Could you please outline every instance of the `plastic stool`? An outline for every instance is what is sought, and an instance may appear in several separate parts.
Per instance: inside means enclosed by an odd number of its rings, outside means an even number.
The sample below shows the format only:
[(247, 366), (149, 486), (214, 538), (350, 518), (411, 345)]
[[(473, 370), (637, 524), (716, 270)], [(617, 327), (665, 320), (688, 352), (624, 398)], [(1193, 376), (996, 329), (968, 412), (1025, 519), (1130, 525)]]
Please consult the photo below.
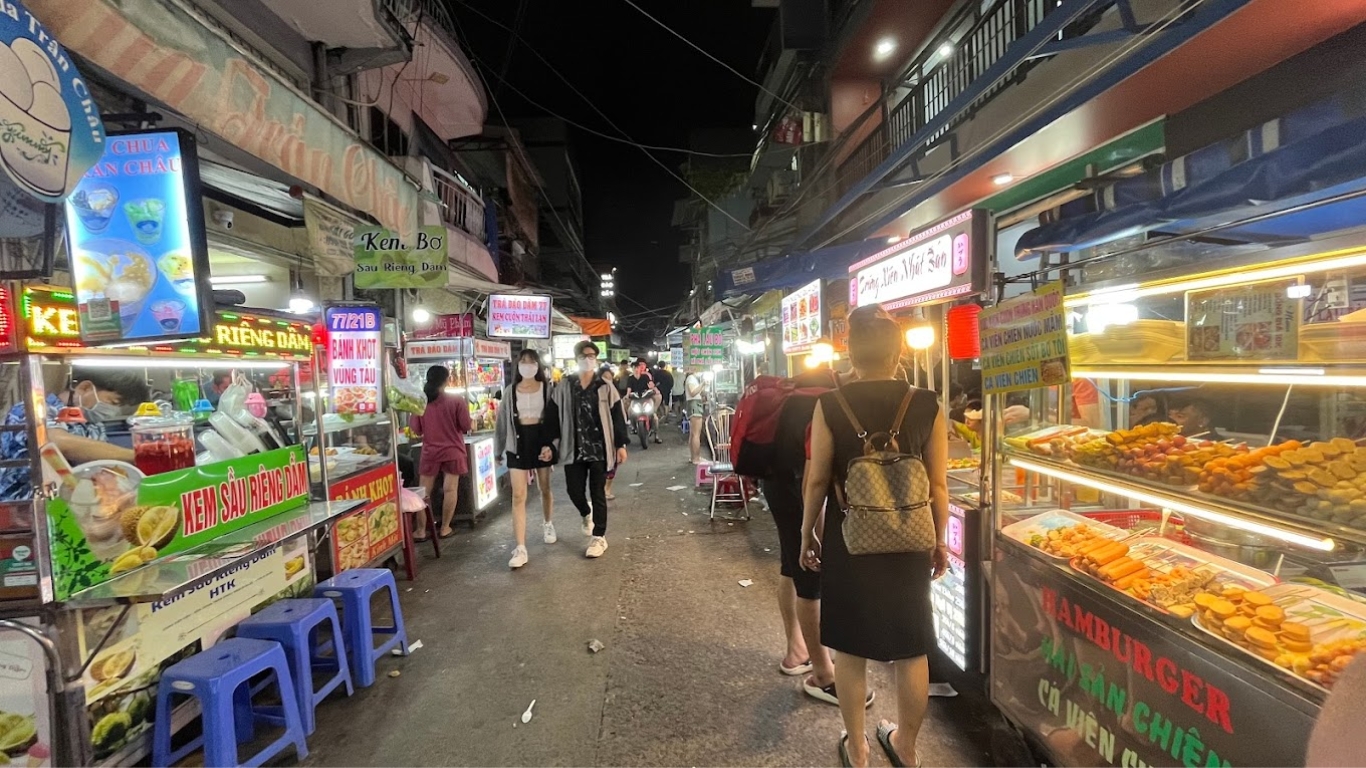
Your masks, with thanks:
[[(346, 571), (318, 584), (314, 592), (314, 596), (342, 600), (342, 625), (354, 683), (359, 687), (369, 687), (375, 682), (375, 661), (397, 646), (405, 656), (410, 653), (393, 573), (386, 569), (354, 569)], [(380, 590), (388, 590), (395, 625), (387, 627), (377, 627), (373, 625), (370, 609), (371, 597)], [(394, 636), (378, 646), (373, 645), (375, 634)]]
[[(292, 677), (284, 649), (279, 642), (246, 638), (232, 638), (221, 641), (209, 649), (173, 665), (163, 672), (158, 685), (152, 763), (159, 768), (172, 765), (202, 746), (204, 750), (204, 764), (210, 766), (260, 766), (292, 743), (301, 762), (308, 753)], [(199, 700), (202, 712), (203, 733), (178, 750), (171, 750), (172, 696), (192, 696)], [(238, 763), (238, 745), (253, 738), (255, 720), (284, 723), (285, 734), (246, 761)], [(249, 684), (253, 677), (266, 672), (273, 673), (281, 703), (280, 707), (257, 707), (252, 704)]]
[[(295, 683), (301, 718), (306, 735), (312, 735), (316, 729), (315, 707), (338, 687), (344, 685), (348, 696), (355, 693), (345, 650), (341, 623), (332, 600), (317, 598), (280, 600), (238, 624), (236, 636), (276, 641), (282, 645), (290, 664)], [(312, 673), (314, 669), (335, 669), (337, 673), (314, 691)], [(331, 648), (336, 656), (322, 656), (319, 652)], [(330, 630), (330, 638), (322, 634)]]

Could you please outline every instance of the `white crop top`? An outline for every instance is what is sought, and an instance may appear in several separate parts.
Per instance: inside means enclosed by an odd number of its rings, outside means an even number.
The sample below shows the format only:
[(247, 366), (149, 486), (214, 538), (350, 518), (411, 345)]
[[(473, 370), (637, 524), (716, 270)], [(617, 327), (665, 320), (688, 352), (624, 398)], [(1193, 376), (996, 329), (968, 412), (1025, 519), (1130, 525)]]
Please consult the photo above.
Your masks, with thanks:
[(544, 407), (543, 385), (538, 390), (529, 393), (516, 390), (517, 408), (517, 416), (519, 420), (538, 420), (542, 418)]

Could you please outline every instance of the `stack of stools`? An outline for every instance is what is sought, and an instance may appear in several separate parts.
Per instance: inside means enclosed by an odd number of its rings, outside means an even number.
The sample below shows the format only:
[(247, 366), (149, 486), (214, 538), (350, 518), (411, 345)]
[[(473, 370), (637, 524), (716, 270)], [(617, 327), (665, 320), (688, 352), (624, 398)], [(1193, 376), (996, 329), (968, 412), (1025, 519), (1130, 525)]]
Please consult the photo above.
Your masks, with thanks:
[[(237, 635), (168, 668), (160, 678), (153, 743), (153, 766), (169, 766), (202, 746), (205, 766), (260, 766), (293, 743), (300, 761), (307, 757), (306, 737), (316, 730), (315, 707), (340, 686), (351, 696), (354, 686), (373, 686), (376, 661), (395, 647), (408, 656), (408, 644), (394, 576), (388, 569), (357, 569), (344, 572), (317, 585), (314, 598), (280, 600), (237, 625)], [(203, 714), (203, 733), (176, 751), (171, 749), (170, 721), (176, 695), (197, 697)], [(238, 745), (253, 740), (257, 722), (285, 727), (281, 737), (245, 761), (238, 762)], [(388, 595), (394, 619), (392, 626), (375, 627), (370, 612), (371, 598), (379, 591)], [(282, 703), (278, 706), (256, 706), (251, 698), (272, 687)], [(315, 690), (313, 669), (323, 669), (335, 673)], [(376, 647), (375, 635), (392, 636)], [(266, 674), (270, 674), (253, 689), (251, 681)]]

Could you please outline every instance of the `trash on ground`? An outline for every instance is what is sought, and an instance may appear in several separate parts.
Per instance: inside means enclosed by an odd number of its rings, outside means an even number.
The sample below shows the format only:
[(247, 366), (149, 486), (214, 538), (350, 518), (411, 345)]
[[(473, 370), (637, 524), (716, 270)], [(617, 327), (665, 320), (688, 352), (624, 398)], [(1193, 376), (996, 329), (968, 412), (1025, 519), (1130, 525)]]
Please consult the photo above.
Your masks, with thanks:
[(415, 650), (419, 649), (423, 647), (423, 643), (421, 639), (413, 641), (408, 648), (408, 652), (410, 653)]
[(387, 674), (391, 678), (398, 678), (401, 674), (401, 670), (392, 670)]
[(764, 548), (764, 552), (771, 552), (771, 549), (769, 548)]
[(629, 487), (641, 487), (645, 484), (643, 483), (633, 483), (629, 485), (631, 486)]
[(532, 701), (527, 708), (521, 715), (521, 722), (525, 724), (530, 722), (533, 716), (533, 708), (537, 700), (532, 700)]
[(666, 488), (666, 490), (674, 492), (681, 490), (683, 490), (687, 487), (683, 485), (676, 485), (674, 486), (670, 486)]
[(748, 587), (752, 586), (754, 582), (750, 579), (743, 579), (738, 582), (741, 587)]
[(592, 653), (596, 654), (605, 648), (605, 645), (599, 640), (595, 638), (589, 641), (588, 646), (588, 650)]

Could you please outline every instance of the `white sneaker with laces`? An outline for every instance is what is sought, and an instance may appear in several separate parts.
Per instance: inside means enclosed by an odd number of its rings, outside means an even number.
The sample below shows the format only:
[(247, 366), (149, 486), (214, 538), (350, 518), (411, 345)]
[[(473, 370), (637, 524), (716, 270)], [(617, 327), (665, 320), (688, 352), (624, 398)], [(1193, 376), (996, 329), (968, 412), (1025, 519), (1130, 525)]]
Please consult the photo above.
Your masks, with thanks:
[(516, 569), (522, 567), (528, 562), (528, 553), (525, 546), (517, 546), (509, 562), (509, 568)]
[(582, 529), (585, 536), (591, 537), (593, 532), (593, 524), (591, 515), (582, 517)]
[(544, 542), (547, 544), (553, 544), (557, 542), (557, 536), (553, 522), (545, 522), (543, 526), (544, 532)]
[(603, 555), (609, 547), (605, 537), (599, 536), (594, 536), (590, 541), (589, 545), (586, 551), (586, 557), (591, 558), (597, 558)]

